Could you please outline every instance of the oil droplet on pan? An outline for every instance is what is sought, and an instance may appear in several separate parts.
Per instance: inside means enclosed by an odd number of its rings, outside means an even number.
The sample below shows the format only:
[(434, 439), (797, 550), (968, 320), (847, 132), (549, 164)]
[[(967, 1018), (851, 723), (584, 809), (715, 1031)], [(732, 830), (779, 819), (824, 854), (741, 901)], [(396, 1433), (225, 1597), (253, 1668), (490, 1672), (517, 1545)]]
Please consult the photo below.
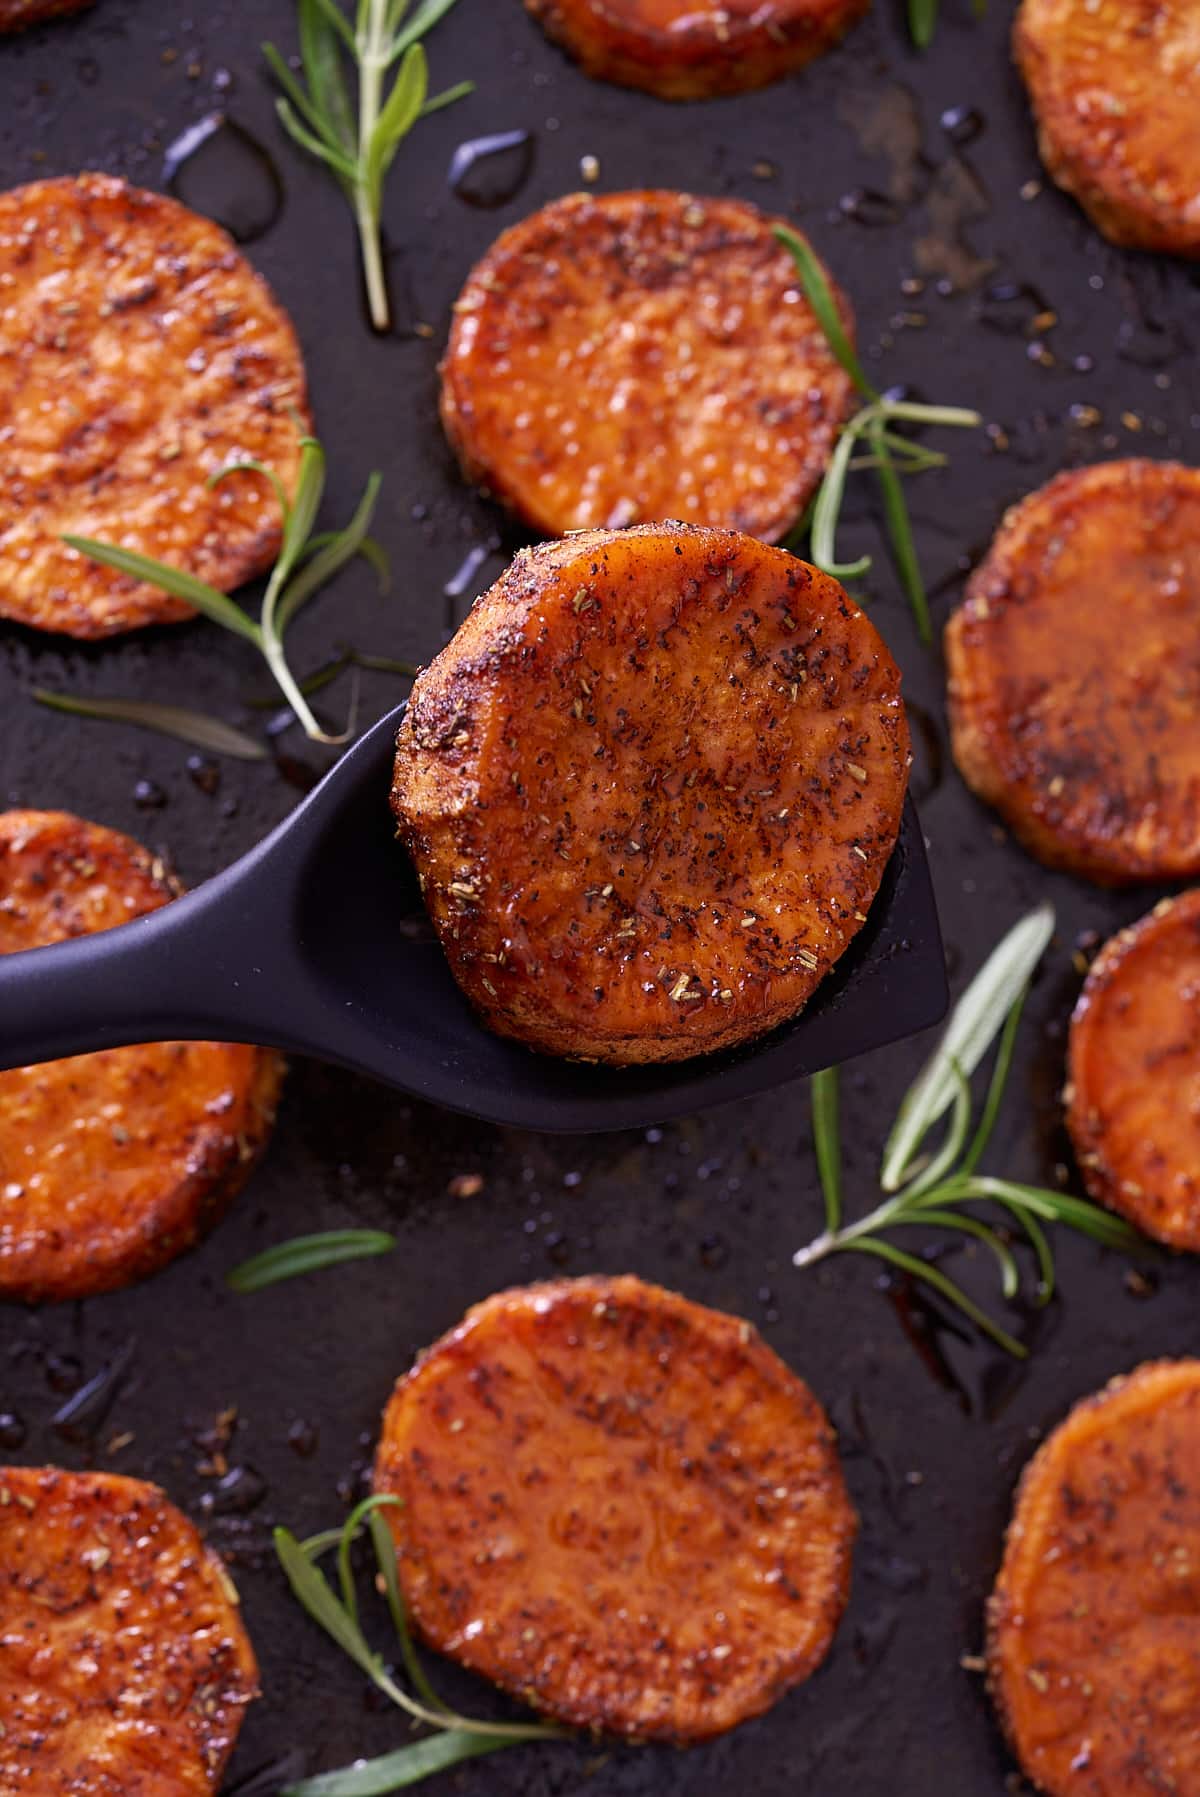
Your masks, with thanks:
[(250, 243), (263, 236), (278, 220), (284, 201), (283, 183), (271, 156), (257, 140), (223, 112), (211, 112), (178, 136), (166, 149), (163, 168), (163, 184), (176, 199), (224, 227), (238, 244)]

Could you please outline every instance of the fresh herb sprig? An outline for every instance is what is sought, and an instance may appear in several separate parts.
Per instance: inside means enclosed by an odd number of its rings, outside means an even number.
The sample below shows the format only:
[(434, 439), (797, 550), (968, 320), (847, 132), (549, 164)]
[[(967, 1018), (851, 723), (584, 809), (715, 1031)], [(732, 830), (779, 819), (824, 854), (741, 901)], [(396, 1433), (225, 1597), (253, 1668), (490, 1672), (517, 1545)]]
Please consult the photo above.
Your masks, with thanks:
[[(472, 93), (474, 84), (466, 81), (429, 98), (427, 62), (421, 39), (456, 4), (456, 0), (424, 0), (409, 18), (409, 0), (358, 0), (353, 27), (337, 0), (299, 0), (299, 32), (303, 83), (298, 79), (274, 44), (265, 43), (262, 50), (284, 94), (275, 102), (280, 121), (295, 141), (333, 171), (349, 199), (357, 220), (371, 321), (378, 331), (389, 329), (390, 311), (382, 250), (381, 223), (384, 180), (402, 141), (419, 119)], [(348, 59), (357, 72), (357, 118), (352, 104), (344, 65)], [(397, 62), (396, 78), (385, 97), (386, 77)]]
[[(897, 427), (905, 425), (976, 428), (983, 420), (974, 410), (893, 399), (876, 388), (868, 379), (843, 326), (836, 302), (819, 260), (805, 239), (785, 225), (776, 225), (774, 235), (793, 257), (803, 288), (833, 354), (867, 402), (843, 426), (816, 499), (795, 534), (808, 537), (813, 564), (843, 581), (864, 575), (872, 565), (869, 555), (845, 564), (836, 559), (836, 535), (849, 472), (865, 467), (876, 470), (882, 493), (885, 521), (897, 568), (923, 643), (931, 643), (932, 631), (927, 595), (916, 553), (901, 477), (946, 465), (947, 457), (910, 439)], [(866, 455), (855, 454), (865, 446)]]
[[(987, 1201), (999, 1207), (1023, 1231), (1038, 1265), (1037, 1299), (1044, 1304), (1053, 1295), (1056, 1269), (1045, 1225), (1059, 1223), (1114, 1249), (1133, 1254), (1147, 1245), (1134, 1229), (1108, 1211), (1065, 1193), (978, 1173), (999, 1113), (1029, 982), (1054, 930), (1054, 912), (1045, 904), (1019, 922), (999, 944), (955, 1006), (938, 1047), (907, 1093), (885, 1147), (880, 1180), (886, 1198), (857, 1222), (843, 1221), (837, 1073), (832, 1069), (813, 1077), (812, 1094), (815, 1151), (826, 1211), (826, 1231), (792, 1257), (803, 1268), (842, 1250), (870, 1254), (931, 1287), (1008, 1353), (1024, 1359), (1027, 1349), (935, 1265), (884, 1240), (885, 1232), (908, 1228), (962, 1233), (981, 1243), (997, 1260), (1004, 1297), (1010, 1301), (1020, 1295), (1020, 1272), (1010, 1243), (995, 1226), (962, 1207)], [(999, 1035), (1000, 1040), (981, 1115), (972, 1132), (972, 1097), (968, 1079)], [(922, 1147), (932, 1127), (949, 1111), (951, 1117), (943, 1142), (932, 1154), (922, 1155)]]
[(396, 1246), (396, 1237), (388, 1232), (359, 1229), (346, 1229), (294, 1237), (246, 1260), (226, 1276), (226, 1286), (240, 1294), (248, 1294), (296, 1277), (348, 1262), (391, 1252)]
[[(507, 1724), (473, 1720), (455, 1712), (438, 1696), (423, 1668), (412, 1641), (391, 1532), (380, 1510), (403, 1505), (399, 1497), (381, 1495), (366, 1499), (351, 1512), (343, 1526), (301, 1541), (283, 1527), (274, 1531), (275, 1550), (293, 1594), (305, 1610), (384, 1695), (412, 1720), (438, 1732), (381, 1757), (288, 1785), (281, 1797), (376, 1797), (412, 1785), (460, 1761), (527, 1742), (561, 1738), (562, 1730), (540, 1722)], [(369, 1534), (378, 1570), (377, 1587), (386, 1598), (408, 1687), (398, 1682), (362, 1630), (352, 1557), (353, 1548), (365, 1525)], [(336, 1589), (317, 1564), (319, 1558), (336, 1549)]]
[[(184, 601), (216, 623), (251, 642), (261, 652), (272, 675), (309, 739), (325, 744), (343, 744), (353, 733), (353, 725), (339, 735), (330, 735), (319, 724), (289, 666), (284, 646), (285, 632), (305, 605), (351, 560), (362, 555), (374, 568), (382, 586), (386, 587), (388, 574), (385, 552), (368, 535), (382, 479), (373, 472), (350, 522), (338, 532), (315, 533), (314, 528), (326, 485), (326, 455), (317, 438), (301, 436), (301, 458), (295, 493), (290, 499), (275, 471), (250, 458), (224, 465), (209, 478), (209, 488), (237, 475), (265, 479), (274, 491), (282, 513), (282, 545), (269, 578), (257, 622), (231, 598), (188, 573), (119, 546), (72, 534), (61, 539), (70, 547), (105, 567), (152, 585)], [(62, 695), (54, 696), (60, 709), (66, 709)]]

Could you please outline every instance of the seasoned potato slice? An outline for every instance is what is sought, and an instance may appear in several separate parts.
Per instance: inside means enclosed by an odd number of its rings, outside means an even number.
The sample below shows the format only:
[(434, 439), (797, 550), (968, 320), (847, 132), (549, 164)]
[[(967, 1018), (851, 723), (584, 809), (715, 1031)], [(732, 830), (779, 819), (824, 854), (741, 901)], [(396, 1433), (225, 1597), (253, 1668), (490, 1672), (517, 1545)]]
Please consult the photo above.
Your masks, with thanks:
[(989, 1613), (989, 1668), (992, 1691), (1015, 1752), (1032, 1783), (1052, 1797), (1144, 1797), (1200, 1791), (1200, 1658), (1197, 1613), (1200, 1602), (1200, 1360), (1147, 1364), (1080, 1404), (1042, 1446), (1023, 1476)]
[(835, 581), (792, 556), (733, 533), (670, 525), (584, 534), (522, 552), (416, 684), (398, 736), (393, 805), (453, 972), (490, 1027), (550, 1053), (622, 1063), (676, 1060), (753, 1038), (797, 1013), (864, 922), (897, 836), (911, 757), (897, 669), (876, 631)]
[[(853, 392), (802, 292), (794, 262), (772, 234), (772, 220), (744, 202), (649, 191), (562, 198), (505, 232), (472, 272), (458, 302), (442, 374), (442, 420), (466, 472), (542, 534), (670, 519), (737, 528), (768, 541), (787, 535), (820, 482)], [(847, 331), (854, 329), (845, 300), (838, 297)]]
[(85, 639), (194, 616), (187, 603), (88, 561), (58, 540), (66, 533), (116, 542), (230, 590), (271, 564), (280, 541), (279, 507), (267, 481), (241, 474), (208, 491), (206, 479), (225, 463), (254, 456), (274, 468), (290, 492), (299, 466), (299, 425), (307, 416), (303, 360), (289, 319), (222, 230), (176, 203), (99, 174), (37, 182), (0, 197), (0, 617)]
[(754, 89), (787, 76), (829, 48), (866, 11), (870, 0), (526, 0), (526, 6), (552, 39), (569, 52), (591, 76), (655, 93), (666, 100), (687, 100)]
[[(212, 1043), (168, 1043), (118, 1049), (0, 1073), (0, 1295), (28, 1300), (75, 1298), (123, 1285), (154, 1271), (190, 1246), (218, 1219), (241, 1186), (269, 1138), (284, 1066), (277, 1054), (254, 1047)], [(167, 903), (176, 890), (146, 852), (124, 835), (62, 813), (14, 811), (0, 814), (0, 953), (14, 952), (117, 926)]]
[(92, 4), (94, 0), (0, 0), (0, 34), (16, 31), (44, 20), (84, 10)]
[(1036, 112), (1041, 155), (1055, 181), (1078, 199), (1099, 229), (1115, 243), (1196, 258), (1200, 253), (1200, 14), (1194, 0), (1023, 0), (1015, 25), (1014, 48)]
[(1162, 903), (1141, 921), (1109, 940), (1090, 970), (1071, 1024), (1067, 1124), (1089, 1193), (1150, 1235), (1177, 1248), (1200, 1250), (1200, 889)]
[(631, 1277), (577, 1279), (510, 1291), (479, 1304), (399, 1382), (387, 1409), (375, 1469), (375, 1491), (400, 1496), (404, 1507), (384, 1509), (396, 1541), (402, 1584), (420, 1631), (431, 1644), (571, 1726), (683, 1744), (710, 1738), (759, 1713), (812, 1673), (825, 1656), (846, 1600), (855, 1527), (829, 1424), (812, 1394), (746, 1324)]
[(968, 785), (996, 808), (1037, 859), (1106, 884), (1189, 878), (1200, 872), (1200, 471), (1175, 464), (1131, 459), (1064, 473), (1010, 510), (946, 632), (950, 714), (954, 755)]
[(152, 1485), (114, 1474), (6, 1467), (0, 1475), (0, 1791), (32, 1797), (213, 1797), (237, 1738), (244, 1709), (258, 1695), (258, 1671), (231, 1579), (186, 1518)]

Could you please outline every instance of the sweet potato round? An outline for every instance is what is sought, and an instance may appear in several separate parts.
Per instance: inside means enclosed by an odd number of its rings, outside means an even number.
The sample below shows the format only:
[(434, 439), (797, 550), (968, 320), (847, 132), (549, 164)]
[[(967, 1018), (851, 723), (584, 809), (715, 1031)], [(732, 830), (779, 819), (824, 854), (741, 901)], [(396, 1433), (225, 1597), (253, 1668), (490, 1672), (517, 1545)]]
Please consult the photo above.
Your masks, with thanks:
[[(562, 198), (503, 233), (472, 272), (458, 301), (442, 374), (441, 404), (444, 426), (466, 473), (543, 535), (669, 519), (736, 528), (771, 542), (790, 532), (819, 483), (851, 400), (852, 383), (831, 352), (770, 218), (742, 201), (646, 191)], [(845, 326), (854, 330), (847, 305), (839, 295)]]
[(1117, 244), (1194, 258), (1200, 255), (1200, 49), (1197, 13), (1192, 0), (1024, 0), (1015, 23), (1014, 47), (1036, 114), (1041, 155), (1054, 180), (1077, 199), (1103, 234)]
[(92, 4), (94, 0), (0, 0), (0, 35), (22, 29), (51, 18), (84, 10)]
[[(200, 1042), (127, 1047), (0, 1073), (0, 1296), (33, 1301), (81, 1297), (120, 1286), (151, 1273), (194, 1244), (221, 1215), (244, 1182), (270, 1136), (284, 1066), (277, 1054), (256, 1047)], [(177, 894), (159, 863), (126, 836), (66, 814), (16, 811), (0, 814), (0, 955), (118, 926), (161, 906)]]
[(876, 631), (835, 581), (788, 554), (733, 533), (670, 525), (582, 534), (522, 552), (416, 684), (398, 739), (392, 802), (453, 973), (490, 1027), (549, 1053), (621, 1063), (677, 1060), (754, 1038), (797, 1013), (864, 922), (898, 834), (910, 755), (898, 670)]
[(1071, 1023), (1066, 1101), (1069, 1130), (1090, 1196), (1122, 1214), (1144, 1232), (1176, 1248), (1200, 1250), (1200, 889), (1159, 904), (1150, 914), (1109, 940), (1090, 970)]
[(290, 492), (299, 466), (299, 428), (307, 414), (303, 360), (290, 320), (223, 230), (172, 200), (100, 174), (42, 181), (0, 195), (0, 420), (4, 427), (0, 471), (0, 617), (80, 638), (102, 638), (141, 626), (191, 618), (191, 606), (156, 589), (98, 566), (58, 540), (66, 533), (110, 541), (178, 567), (227, 592), (272, 564), (280, 539), (279, 507), (266, 480), (240, 474), (208, 492), (206, 478), (225, 463), (254, 456), (274, 468)]
[(258, 1670), (231, 1579), (186, 1517), (153, 1485), (107, 1473), (0, 1467), (0, 1790), (30, 1797), (164, 1797), (214, 1797), (238, 1735), (245, 1707), (258, 1695)]
[(1036, 858), (1105, 884), (1185, 879), (1200, 873), (1200, 471), (1172, 463), (1128, 459), (1064, 473), (1010, 510), (946, 632), (953, 755), (970, 787), (995, 807)]
[(502, 1293), (477, 1306), (399, 1382), (386, 1411), (375, 1470), (375, 1491), (400, 1496), (404, 1508), (384, 1510), (395, 1538), (403, 1587), (419, 1630), (430, 1643), (559, 1720), (620, 1735), (685, 1743), (708, 1739), (761, 1712), (814, 1671), (826, 1654), (847, 1598), (855, 1518), (844, 1487), (832, 1431), (818, 1402), (747, 1324), (630, 1277), (569, 1280)]
[(1150, 1363), (1079, 1404), (1040, 1449), (1023, 1476), (989, 1613), (988, 1662), (992, 1692), (1015, 1753), (1028, 1777), (1050, 1797), (1143, 1797), (1200, 1790), (1200, 1661), (1196, 1622), (1200, 1591), (1200, 1360)]
[(589, 76), (647, 91), (667, 100), (689, 100), (759, 88), (792, 73), (831, 47), (866, 11), (870, 0), (525, 0), (528, 9), (550, 37), (578, 61)]

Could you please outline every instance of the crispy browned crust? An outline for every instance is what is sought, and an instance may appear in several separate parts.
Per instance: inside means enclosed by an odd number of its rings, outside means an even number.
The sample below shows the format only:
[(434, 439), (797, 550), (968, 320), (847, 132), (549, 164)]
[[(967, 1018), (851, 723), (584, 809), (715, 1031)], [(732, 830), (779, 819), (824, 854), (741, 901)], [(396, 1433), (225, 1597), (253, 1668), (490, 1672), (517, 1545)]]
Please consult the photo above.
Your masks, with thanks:
[(1090, 970), (1070, 1025), (1067, 1123), (1087, 1188), (1092, 1198), (1121, 1213), (1148, 1234), (1176, 1248), (1200, 1250), (1200, 1063), (1200, 889), (1165, 902), (1107, 943)]
[(971, 788), (995, 807), (1037, 859), (1109, 885), (1190, 878), (1200, 872), (1200, 471), (1176, 464), (1129, 459), (1064, 473), (1011, 509), (946, 631), (950, 717), (955, 760)]
[[(503, 233), (471, 274), (458, 301), (442, 373), (442, 419), (465, 472), (544, 535), (670, 519), (741, 529), (768, 542), (792, 529), (819, 482), (853, 395), (803, 292), (791, 257), (773, 236), (773, 220), (743, 201), (641, 191), (560, 199)], [(844, 326), (854, 334), (849, 307), (839, 294)]]
[(553, 41), (562, 46), (592, 77), (647, 91), (667, 100), (695, 99), (759, 88), (792, 73), (831, 47), (866, 11), (870, 0), (681, 0), (526, 0), (527, 7)]
[[(168, 1043), (118, 1049), (0, 1073), (0, 1295), (29, 1301), (74, 1298), (116, 1288), (151, 1273), (195, 1243), (220, 1218), (270, 1139), (284, 1066), (276, 1053), (250, 1046), (214, 1043)], [(145, 850), (123, 835), (63, 813), (14, 811), (0, 814), (0, 953), (14, 952), (121, 925), (168, 902), (178, 890)]]
[(0, 350), (0, 617), (81, 638), (100, 638), (148, 624), (193, 617), (188, 604), (90, 562), (58, 541), (66, 533), (112, 541), (188, 571), (227, 591), (271, 565), (280, 540), (279, 508), (267, 481), (242, 474), (207, 492), (208, 476), (227, 462), (255, 456), (274, 468), (291, 491), (300, 461), (297, 418), (308, 419), (303, 361), (290, 320), (223, 231), (175, 202), (105, 175), (43, 181), (0, 195), (0, 286), (5, 340)]
[(212, 1797), (236, 1741), (245, 1708), (258, 1694), (258, 1670), (231, 1579), (186, 1517), (153, 1485), (112, 1474), (7, 1467), (0, 1474), (0, 1790), (38, 1797)]
[(1002, 1566), (989, 1606), (988, 1666), (991, 1689), (1011, 1744), (1027, 1776), (1050, 1797), (1184, 1797), (1200, 1789), (1200, 1646), (1196, 1623), (1200, 1549), (1200, 1360), (1148, 1363), (1079, 1404), (1036, 1454), (1021, 1481)]
[(44, 20), (85, 10), (94, 0), (0, 0), (0, 34), (17, 31)]
[(876, 631), (836, 582), (792, 556), (734, 533), (671, 525), (582, 534), (522, 552), (416, 684), (398, 738), (392, 803), (453, 973), (490, 1027), (549, 1053), (621, 1063), (676, 1060), (752, 1039), (798, 1012), (864, 922), (897, 837), (911, 757), (898, 670)]
[(375, 1470), (375, 1491), (400, 1496), (403, 1509), (384, 1509), (396, 1541), (403, 1588), (422, 1636), (438, 1648), (564, 1723), (635, 1738), (689, 1743), (710, 1738), (763, 1711), (822, 1662), (847, 1600), (855, 1519), (843, 1482), (833, 1433), (816, 1398), (745, 1323), (629, 1277), (568, 1280), (501, 1293), (477, 1306), (399, 1382), (386, 1410)]
[(1200, 29), (1193, 0), (1023, 0), (1014, 28), (1014, 47), (1037, 117), (1041, 156), (1055, 181), (1078, 200), (1101, 231), (1115, 243), (1194, 258), (1200, 255)]

